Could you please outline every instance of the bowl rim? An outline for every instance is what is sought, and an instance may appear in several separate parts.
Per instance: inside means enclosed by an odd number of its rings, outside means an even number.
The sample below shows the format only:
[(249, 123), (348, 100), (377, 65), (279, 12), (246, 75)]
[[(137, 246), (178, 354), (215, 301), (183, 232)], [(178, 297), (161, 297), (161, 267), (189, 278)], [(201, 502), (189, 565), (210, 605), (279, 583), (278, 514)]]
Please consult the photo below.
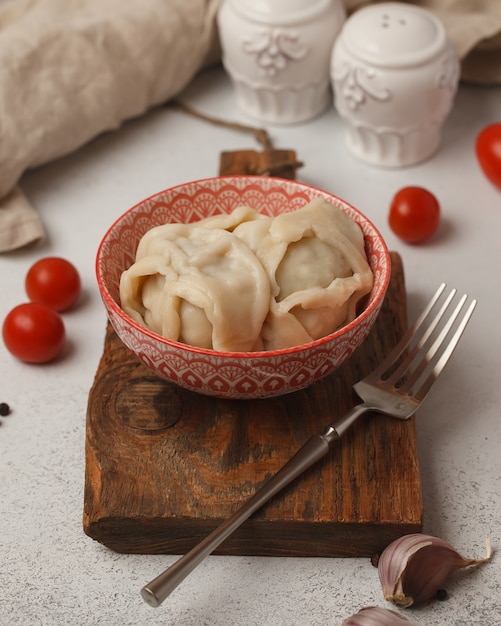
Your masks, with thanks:
[[(372, 314), (380, 307), (387, 291), (391, 276), (391, 257), (386, 243), (379, 230), (369, 218), (357, 208), (334, 193), (307, 183), (278, 177), (253, 175), (227, 175), (208, 177), (184, 182), (154, 193), (136, 203), (115, 219), (106, 231), (98, 245), (95, 262), (95, 272), (100, 293), (107, 309), (111, 309), (119, 317), (138, 332), (147, 336), (151, 339), (172, 348), (177, 348), (198, 355), (214, 358), (262, 359), (264, 357), (270, 358), (302, 353), (331, 342), (350, 331)], [(224, 351), (202, 348), (164, 337), (137, 322), (127, 315), (109, 292), (101, 271), (101, 261), (103, 250), (107, 243), (110, 235), (125, 218), (146, 203), (167, 193), (174, 193), (190, 185), (203, 185), (209, 182), (219, 181), (228, 183), (244, 179), (254, 183), (266, 180), (295, 185), (315, 196), (325, 198), (329, 196), (337, 201), (335, 205), (343, 210), (348, 207), (360, 220), (354, 219), (361, 228), (360, 221), (368, 224), (381, 245), (382, 256), (386, 262), (386, 271), (378, 290), (380, 296), (372, 301), (351, 321), (329, 334), (307, 343), (280, 349), (253, 351)]]

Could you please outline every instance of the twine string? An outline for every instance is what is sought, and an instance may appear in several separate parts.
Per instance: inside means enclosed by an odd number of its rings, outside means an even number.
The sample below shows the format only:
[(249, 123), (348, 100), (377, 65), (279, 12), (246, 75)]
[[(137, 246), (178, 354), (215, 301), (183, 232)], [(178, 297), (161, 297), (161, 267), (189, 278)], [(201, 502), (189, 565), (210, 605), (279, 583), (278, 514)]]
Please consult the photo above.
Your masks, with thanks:
[(264, 128), (259, 128), (231, 121), (220, 119), (198, 111), (189, 105), (174, 98), (169, 104), (169, 105), (190, 115), (208, 122), (215, 125), (232, 129), (242, 132), (248, 133), (254, 136), (258, 143), (266, 150), (273, 150), (273, 145), (268, 133)]

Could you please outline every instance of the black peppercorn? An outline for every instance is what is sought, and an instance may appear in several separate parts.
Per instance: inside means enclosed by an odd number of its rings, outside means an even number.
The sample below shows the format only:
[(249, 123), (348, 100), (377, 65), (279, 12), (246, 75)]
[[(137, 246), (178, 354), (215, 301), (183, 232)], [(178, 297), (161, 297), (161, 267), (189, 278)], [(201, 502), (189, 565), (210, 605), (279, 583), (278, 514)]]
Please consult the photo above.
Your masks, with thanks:
[(447, 596), (447, 592), (446, 590), (441, 588), (442, 589), (438, 589), (436, 594), (437, 600), (442, 601), (446, 600)]
[(0, 405), (0, 416), (5, 416), (9, 415), (10, 411), (10, 408), (8, 404), (4, 402), (1, 402)]

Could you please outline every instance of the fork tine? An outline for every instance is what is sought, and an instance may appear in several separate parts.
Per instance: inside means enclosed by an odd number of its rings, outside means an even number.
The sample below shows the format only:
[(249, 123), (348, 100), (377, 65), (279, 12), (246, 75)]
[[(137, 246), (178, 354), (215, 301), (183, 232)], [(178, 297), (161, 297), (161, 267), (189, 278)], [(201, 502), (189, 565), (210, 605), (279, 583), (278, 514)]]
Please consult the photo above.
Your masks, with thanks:
[(396, 345), (372, 372), (369, 378), (385, 378), (385, 374), (399, 359), (409, 347), (418, 334), (419, 331), (423, 324), (445, 289), (446, 283), (441, 283), (437, 290), (421, 313), (410, 328), (405, 333)]
[[(456, 293), (456, 289), (452, 289), (445, 301), (434, 318), (430, 321), (427, 319), (434, 309), (434, 306), (438, 303), (438, 298), (433, 298), (433, 305), (428, 308), (425, 313), (416, 323), (411, 330), (413, 331), (406, 346), (406, 352), (404, 360), (390, 374), (385, 380), (390, 384), (397, 384), (408, 371), (409, 368), (434, 332), (443, 317)], [(442, 284), (439, 290), (441, 296), (446, 284)]]
[[(412, 396), (414, 400), (420, 402), (428, 392), (452, 354), (476, 306), (476, 300), (472, 301), (468, 309), (460, 320), (468, 296), (463, 295), (451, 315), (449, 308), (457, 292), (453, 288), (441, 305), (440, 303), (446, 286), (443, 282), (437, 290), (424, 310), (383, 362), (367, 378), (375, 382), (379, 379), (384, 382), (385, 387), (398, 389), (399, 394)], [(450, 335), (456, 325), (456, 331)], [(435, 311), (439, 304), (439, 310)]]
[[(393, 375), (389, 380), (398, 387), (401, 392), (408, 392), (424, 372), (434, 358), (458, 316), (466, 300), (467, 296), (463, 295), (459, 303), (454, 311), (445, 322), (441, 332), (428, 349), (426, 341), (420, 341), (418, 345), (420, 349), (412, 354), (410, 358), (407, 358), (400, 368), (399, 376)], [(430, 339), (432, 333), (445, 313), (452, 299), (451, 296), (455, 295), (455, 289), (453, 291), (437, 315), (430, 325), (432, 332), (425, 332), (426, 339)], [(414, 369), (411, 368), (414, 362)]]
[(421, 401), (429, 391), (450, 358), (462, 335), (477, 304), (477, 300), (472, 300), (469, 306), (458, 325), (454, 333), (444, 345), (444, 341), (449, 333), (450, 329), (457, 318), (466, 301), (467, 296), (463, 296), (454, 313), (452, 322), (445, 327), (435, 342), (427, 355), (429, 354), (430, 362), (438, 354), (438, 350), (443, 347), (439, 357), (428, 376), (423, 382), (420, 387), (413, 395), (416, 400)]

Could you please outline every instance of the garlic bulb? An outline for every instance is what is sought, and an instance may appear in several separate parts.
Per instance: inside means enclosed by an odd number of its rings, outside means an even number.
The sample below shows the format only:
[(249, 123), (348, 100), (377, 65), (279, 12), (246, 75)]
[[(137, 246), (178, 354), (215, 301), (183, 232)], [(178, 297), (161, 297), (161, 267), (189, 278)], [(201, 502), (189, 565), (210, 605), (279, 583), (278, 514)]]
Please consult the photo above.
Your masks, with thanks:
[(483, 563), (491, 559), (490, 543), (487, 539), (487, 555), (481, 559), (465, 559), (447, 542), (439, 538), (423, 534), (417, 533), (403, 536), (389, 544), (381, 554), (378, 564), (378, 572), (385, 599), (403, 607), (424, 603), (434, 598), (437, 592), (443, 585), (450, 574), (459, 569)]
[(343, 621), (342, 626), (420, 626), (417, 622), (411, 620), (389, 609), (377, 607), (365, 607), (355, 614)]

